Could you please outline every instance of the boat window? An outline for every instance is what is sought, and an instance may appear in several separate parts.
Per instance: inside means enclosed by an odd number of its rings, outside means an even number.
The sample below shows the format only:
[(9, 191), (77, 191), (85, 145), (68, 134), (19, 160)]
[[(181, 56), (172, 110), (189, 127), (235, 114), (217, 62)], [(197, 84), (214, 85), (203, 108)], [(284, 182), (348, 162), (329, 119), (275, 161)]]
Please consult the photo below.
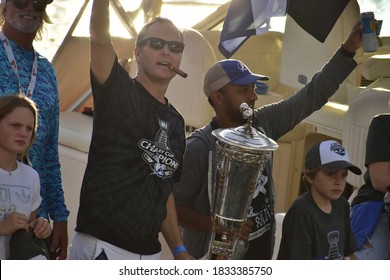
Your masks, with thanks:
[[(191, 0), (187, 1), (167, 0), (163, 0), (161, 7), (154, 7), (150, 8), (150, 15), (153, 15), (153, 11), (163, 17), (166, 17), (172, 20), (178, 27), (187, 28), (191, 27), (217, 10), (222, 5), (230, 1), (228, 0)], [(120, 20), (113, 7), (122, 7), (129, 19), (132, 19), (133, 23), (134, 31), (138, 33), (144, 23), (150, 20), (153, 16), (146, 15), (141, 5), (142, 0), (136, 0), (132, 1), (124, 0), (114, 1), (113, 2), (110, 9), (111, 33), (112, 36), (127, 37), (128, 38), (132, 36), (126, 29), (122, 21)], [(88, 1), (90, 2), (73, 34), (75, 36), (89, 36), (89, 30), (88, 32), (92, 1)], [(157, 3), (160, 1), (148, 1), (151, 2)]]
[[(46, 25), (46, 34), (44, 34), (44, 40), (36, 42), (35, 46), (37, 50), (43, 53), (49, 60), (53, 57), (72, 25), (82, 7), (86, 6), (85, 10), (72, 34), (74, 36), (89, 36), (89, 25), (92, 0), (57, 0), (47, 6), (47, 12), (54, 23)], [(161, 12), (161, 16), (167, 17), (173, 20), (176, 25), (185, 28), (192, 27), (202, 30), (206, 29), (221, 30), (223, 25), (223, 17), (226, 13), (230, 0), (162, 0)], [(390, 37), (390, 22), (387, 18), (390, 13), (390, 1), (386, 0), (357, 0), (360, 6), (360, 11), (374, 11), (376, 19), (383, 19), (381, 37)], [(141, 0), (112, 0), (113, 3), (119, 3), (125, 11), (131, 14), (135, 18), (133, 27), (136, 33), (139, 31), (145, 20), (143, 12), (140, 8)], [(124, 36), (128, 38), (132, 36), (119, 19), (111, 7), (111, 24), (113, 27), (111, 30), (113, 36)], [(271, 19), (270, 26), (270, 31), (275, 31), (284, 32), (285, 17), (276, 17)], [(216, 13), (218, 17), (209, 16)], [(160, 2), (158, 1), (144, 1), (147, 2)], [(196, 28), (198, 26), (202, 28)]]
[[(78, 21), (77, 25), (72, 33), (73, 36), (89, 36), (89, 29), (90, 13), (93, 0), (57, 0), (47, 6), (47, 12), (53, 23), (54, 24), (47, 24), (45, 28), (44, 40), (36, 42), (35, 46), (37, 50), (43, 53), (48, 59), (52, 58), (62, 42), (81, 10), (85, 9)], [(174, 21), (176, 25), (184, 28), (192, 26), (215, 11), (221, 6), (230, 1), (228, 0), (162, 0), (161, 16), (167, 17)], [(138, 14), (137, 10), (140, 6), (141, 0), (113, 0), (112, 2), (122, 6), (124, 10), (132, 15), (136, 15), (134, 22), (135, 31), (139, 31), (145, 20), (142, 10)], [(110, 8), (111, 22), (112, 29), (111, 30), (113, 36), (124, 36), (128, 38), (131, 36), (122, 23), (112, 8)]]

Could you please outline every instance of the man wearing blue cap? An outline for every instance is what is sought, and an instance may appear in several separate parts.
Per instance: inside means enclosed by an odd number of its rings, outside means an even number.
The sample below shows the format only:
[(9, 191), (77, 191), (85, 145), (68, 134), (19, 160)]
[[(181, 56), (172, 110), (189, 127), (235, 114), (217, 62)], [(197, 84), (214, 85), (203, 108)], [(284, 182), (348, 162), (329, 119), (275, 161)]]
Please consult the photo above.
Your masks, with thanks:
[[(207, 253), (209, 245), (212, 225), (210, 204), (211, 198), (209, 194), (215, 178), (215, 139), (211, 133), (214, 129), (236, 127), (243, 125), (246, 121), (240, 111), (240, 105), (245, 102), (253, 109), (257, 98), (256, 81), (268, 80), (268, 77), (252, 73), (242, 62), (232, 59), (220, 61), (213, 65), (205, 75), (204, 84), (204, 92), (215, 111), (216, 115), (209, 124), (195, 131), (187, 140), (186, 152), (184, 157), (181, 180), (174, 185), (174, 192), (179, 223), (183, 228), (183, 235), (186, 247), (190, 254), (196, 258), (202, 258)], [(270, 138), (276, 141), (316, 110), (320, 109), (337, 90), (340, 84), (344, 81), (357, 65), (353, 58), (356, 50), (362, 46), (362, 27), (358, 22), (352, 30), (348, 38), (334, 55), (312, 79), (305, 87), (289, 98), (254, 110), (252, 126)], [(271, 259), (273, 253), (275, 228), (274, 205), (274, 185), (272, 175), (272, 161), (268, 161), (262, 175), (258, 179), (248, 214), (248, 220), (254, 222), (249, 234), (249, 247), (243, 259)]]

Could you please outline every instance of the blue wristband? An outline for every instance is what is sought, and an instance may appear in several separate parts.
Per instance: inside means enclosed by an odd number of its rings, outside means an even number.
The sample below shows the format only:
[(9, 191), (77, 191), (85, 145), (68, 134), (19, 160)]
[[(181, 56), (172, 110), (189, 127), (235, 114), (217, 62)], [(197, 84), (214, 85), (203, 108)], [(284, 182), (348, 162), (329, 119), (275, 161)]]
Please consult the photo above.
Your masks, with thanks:
[(187, 250), (185, 246), (184, 245), (180, 245), (176, 247), (173, 253), (173, 257), (176, 257), (178, 253), (183, 252), (187, 252)]

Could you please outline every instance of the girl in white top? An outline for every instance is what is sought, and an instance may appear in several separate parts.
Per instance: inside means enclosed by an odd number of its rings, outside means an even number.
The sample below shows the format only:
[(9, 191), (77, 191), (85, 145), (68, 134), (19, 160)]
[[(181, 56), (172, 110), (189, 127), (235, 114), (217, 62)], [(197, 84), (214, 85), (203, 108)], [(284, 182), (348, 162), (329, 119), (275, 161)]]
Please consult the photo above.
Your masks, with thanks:
[(49, 237), (51, 232), (51, 228), (47, 220), (42, 218), (37, 218), (36, 211), (41, 202), (40, 191), (40, 183), (38, 174), (33, 168), (21, 162), (24, 159), (28, 161), (28, 149), (35, 140), (37, 127), (37, 109), (33, 101), (23, 95), (13, 94), (12, 95), (0, 97), (0, 259), (8, 259), (10, 254), (9, 249), (9, 243), (11, 236), (18, 229), (33, 230), (36, 237), (43, 239)]

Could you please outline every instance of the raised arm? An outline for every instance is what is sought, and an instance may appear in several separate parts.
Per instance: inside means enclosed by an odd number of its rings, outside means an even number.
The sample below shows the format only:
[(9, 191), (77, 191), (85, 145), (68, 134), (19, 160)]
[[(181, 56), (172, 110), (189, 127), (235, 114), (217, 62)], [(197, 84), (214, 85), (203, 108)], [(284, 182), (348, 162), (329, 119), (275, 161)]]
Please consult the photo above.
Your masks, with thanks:
[(109, 28), (110, 28), (109, 13), (109, 0), (94, 0), (92, 10), (90, 22), (90, 33), (91, 55), (91, 69), (97, 81), (102, 84), (107, 80), (116, 57), (114, 49), (111, 42), (111, 38)]
[(363, 42), (362, 39), (362, 35), (363, 27), (360, 21), (353, 26), (353, 27), (350, 34), (346, 40), (343, 44), (343, 46), (345, 49), (347, 51), (351, 53), (355, 53), (358, 49), (362, 47)]

